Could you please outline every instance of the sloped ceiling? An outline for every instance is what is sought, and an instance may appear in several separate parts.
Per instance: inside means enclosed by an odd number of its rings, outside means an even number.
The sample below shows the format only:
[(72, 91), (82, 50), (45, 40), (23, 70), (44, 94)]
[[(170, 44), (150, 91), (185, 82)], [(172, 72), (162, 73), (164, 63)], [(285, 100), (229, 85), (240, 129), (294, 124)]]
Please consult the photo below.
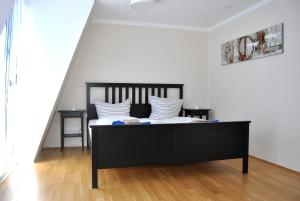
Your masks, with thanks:
[(32, 161), (38, 153), (40, 148), (43, 143), (43, 139), (51, 122), (53, 115), (56, 111), (56, 104), (73, 56), (94, 4), (94, 0), (24, 0), (22, 6), (22, 19), (20, 36), (18, 76), (18, 83), (13, 89), (15, 97), (12, 97), (14, 107), (12, 108), (13, 120), (13, 124), (11, 132), (17, 135), (16, 145), (17, 153), (22, 153), (20, 160), (25, 162)]

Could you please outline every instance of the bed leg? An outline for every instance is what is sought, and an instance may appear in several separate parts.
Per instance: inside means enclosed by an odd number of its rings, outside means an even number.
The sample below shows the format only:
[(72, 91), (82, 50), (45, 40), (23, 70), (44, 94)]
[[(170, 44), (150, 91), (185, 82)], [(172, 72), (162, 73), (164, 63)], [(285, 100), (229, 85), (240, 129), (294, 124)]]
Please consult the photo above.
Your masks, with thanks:
[(96, 168), (92, 168), (92, 188), (98, 188), (98, 169)]
[(246, 157), (243, 157), (243, 174), (247, 174), (248, 172), (248, 156), (244, 156)]
[(243, 174), (247, 174), (248, 172), (248, 166), (249, 150), (249, 124), (247, 124), (245, 125), (244, 134), (244, 142), (243, 159)]

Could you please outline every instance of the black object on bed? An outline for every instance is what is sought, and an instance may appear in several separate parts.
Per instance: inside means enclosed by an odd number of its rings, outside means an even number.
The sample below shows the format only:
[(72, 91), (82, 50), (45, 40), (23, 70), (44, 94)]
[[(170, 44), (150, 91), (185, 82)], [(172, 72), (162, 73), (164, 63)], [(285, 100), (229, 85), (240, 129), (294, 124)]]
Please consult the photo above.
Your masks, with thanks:
[[(98, 188), (98, 169), (149, 165), (158, 164), (181, 164), (202, 161), (219, 160), (237, 158), (243, 158), (242, 168), (243, 174), (248, 172), (249, 121), (235, 121), (233, 122), (203, 123), (169, 124), (131, 125), (114, 126), (110, 125), (92, 126), (92, 140), (87, 133), (88, 148), (91, 148), (92, 162), (92, 188)], [(168, 97), (168, 89), (179, 89), (179, 98), (183, 98), (183, 84), (149, 84), (127, 83), (86, 83), (87, 107), (87, 126), (90, 119), (97, 119), (97, 115), (95, 105), (91, 103), (91, 88), (105, 88), (105, 102), (109, 102), (113, 103), (120, 102), (130, 97), (132, 103), (130, 111), (131, 116), (142, 118), (149, 117), (151, 111), (151, 107), (148, 103), (148, 96), (153, 95), (161, 97)]]

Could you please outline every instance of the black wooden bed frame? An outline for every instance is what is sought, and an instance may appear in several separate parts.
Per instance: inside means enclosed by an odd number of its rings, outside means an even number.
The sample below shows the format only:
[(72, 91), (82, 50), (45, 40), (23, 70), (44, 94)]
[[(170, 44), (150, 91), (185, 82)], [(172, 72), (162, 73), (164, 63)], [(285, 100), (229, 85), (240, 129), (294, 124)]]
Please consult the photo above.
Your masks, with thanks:
[[(201, 123), (177, 124), (130, 125), (114, 126), (110, 125), (100, 126), (92, 126), (92, 140), (87, 133), (87, 146), (91, 149), (92, 165), (92, 188), (98, 188), (98, 169), (163, 164), (182, 164), (202, 161), (219, 160), (238, 158), (243, 158), (242, 168), (243, 174), (248, 172), (249, 121), (237, 121), (235, 122)], [(91, 88), (105, 88), (105, 102), (110, 102), (112, 103), (121, 102), (130, 97), (132, 105), (130, 110), (131, 116), (142, 118), (149, 117), (151, 111), (151, 107), (148, 103), (149, 94), (161, 97), (168, 97), (168, 89), (179, 89), (179, 98), (183, 98), (183, 84), (150, 84), (128, 83), (86, 83), (87, 125), (90, 119), (97, 119), (97, 115), (95, 105), (91, 103)], [(116, 93), (120, 97), (116, 100)]]

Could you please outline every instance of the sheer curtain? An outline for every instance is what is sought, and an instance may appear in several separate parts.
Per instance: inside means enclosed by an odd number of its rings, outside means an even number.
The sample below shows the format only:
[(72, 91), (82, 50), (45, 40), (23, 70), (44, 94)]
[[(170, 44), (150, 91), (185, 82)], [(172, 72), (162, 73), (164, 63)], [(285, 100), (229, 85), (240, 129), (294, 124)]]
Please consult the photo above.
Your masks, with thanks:
[(0, 182), (4, 179), (8, 172), (11, 170), (15, 163), (14, 144), (14, 133), (9, 131), (9, 123), (8, 119), (13, 119), (13, 114), (10, 114), (9, 111), (10, 94), (13, 85), (17, 83), (17, 66), (18, 44), (18, 37), (20, 21), (20, 1), (16, 0), (14, 7), (11, 14), (8, 19), (4, 28), (1, 33), (0, 38), (0, 103)]
[(6, 157), (6, 106), (6, 97), (5, 93), (6, 83), (6, 30), (7, 32), (6, 26), (5, 26), (2, 31), (0, 37), (0, 181), (2, 180), (6, 171), (7, 162)]

